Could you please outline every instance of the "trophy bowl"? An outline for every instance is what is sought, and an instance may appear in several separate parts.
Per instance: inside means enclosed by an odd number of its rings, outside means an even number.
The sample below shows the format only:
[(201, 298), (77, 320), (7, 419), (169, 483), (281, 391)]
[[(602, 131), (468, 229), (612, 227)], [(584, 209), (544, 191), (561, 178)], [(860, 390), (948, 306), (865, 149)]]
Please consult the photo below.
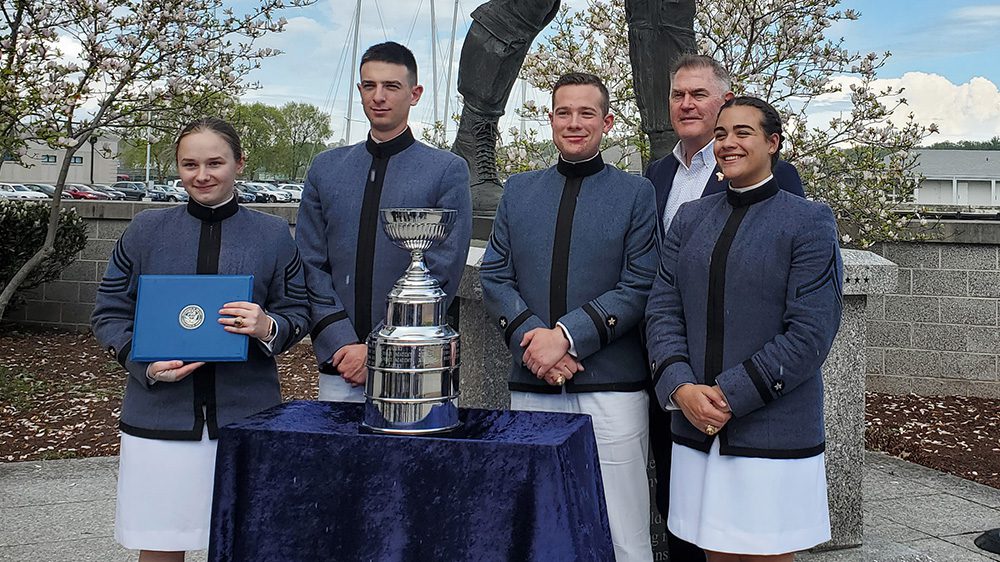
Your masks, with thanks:
[(384, 231), (390, 240), (400, 248), (411, 251), (416, 250), (422, 251), (428, 249), (432, 244), (446, 239), (456, 221), (457, 211), (452, 209), (408, 208), (390, 208), (381, 210)]

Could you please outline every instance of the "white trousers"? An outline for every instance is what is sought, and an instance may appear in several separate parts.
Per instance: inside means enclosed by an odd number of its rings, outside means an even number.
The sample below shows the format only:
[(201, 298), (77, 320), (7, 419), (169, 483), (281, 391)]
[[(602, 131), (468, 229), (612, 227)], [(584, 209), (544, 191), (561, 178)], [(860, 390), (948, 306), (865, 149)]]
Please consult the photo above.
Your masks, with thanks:
[(521, 410), (587, 414), (592, 417), (604, 486), (611, 533), (617, 562), (651, 562), (651, 557), (649, 486), (647, 474), (648, 432), (648, 393), (640, 391), (546, 394), (515, 391), (511, 393), (511, 410)]
[(326, 401), (351, 402), (364, 402), (364, 385), (357, 386), (353, 386), (338, 375), (319, 374), (319, 400)]

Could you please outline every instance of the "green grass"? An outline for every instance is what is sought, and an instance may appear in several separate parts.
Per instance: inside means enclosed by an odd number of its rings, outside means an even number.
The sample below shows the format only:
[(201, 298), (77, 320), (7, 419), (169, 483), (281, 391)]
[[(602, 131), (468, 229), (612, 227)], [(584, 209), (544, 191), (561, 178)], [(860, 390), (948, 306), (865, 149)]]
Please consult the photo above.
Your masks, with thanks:
[(49, 382), (39, 378), (30, 373), (24, 372), (14, 372), (5, 366), (0, 366), (0, 403), (8, 404), (19, 410), (23, 410), (29, 407), (33, 403), (36, 396), (45, 395), (51, 387)]
[(79, 453), (75, 451), (69, 451), (49, 450), (41, 453), (39, 460), (49, 460), (70, 459), (79, 457)]

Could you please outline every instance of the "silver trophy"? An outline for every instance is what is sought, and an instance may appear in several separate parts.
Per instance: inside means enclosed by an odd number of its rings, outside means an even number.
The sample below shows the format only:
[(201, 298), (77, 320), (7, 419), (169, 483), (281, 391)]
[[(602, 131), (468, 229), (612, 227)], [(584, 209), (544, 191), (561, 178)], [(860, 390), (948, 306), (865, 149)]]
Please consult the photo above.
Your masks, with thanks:
[(456, 219), (456, 210), (397, 208), (381, 210), (384, 231), (393, 243), (411, 253), (411, 264), (388, 295), (388, 308), (385, 323), (368, 336), (367, 376), (363, 425), (374, 432), (413, 435), (445, 431), (458, 426), (459, 364), (459, 334), (446, 324), (446, 295), (424, 264), (424, 251), (447, 238)]

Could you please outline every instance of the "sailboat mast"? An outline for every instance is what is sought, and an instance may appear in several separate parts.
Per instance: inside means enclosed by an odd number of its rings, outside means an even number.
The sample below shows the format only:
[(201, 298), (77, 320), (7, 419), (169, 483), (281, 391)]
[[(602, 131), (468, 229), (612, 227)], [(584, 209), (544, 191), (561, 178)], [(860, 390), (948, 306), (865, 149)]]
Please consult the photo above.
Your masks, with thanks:
[(436, 15), (435, 0), (430, 0), (431, 26), (432, 59), (433, 107), (433, 119), (436, 124), (439, 120), (438, 105), (438, 98), (440, 94), (438, 84), (438, 69), (437, 38), (437, 30)]
[(447, 87), (444, 104), (444, 132), (447, 133), (447, 125), (451, 118), (448, 110), (450, 97), (450, 85), (452, 82), (452, 75), (453, 63), (456, 39), (456, 31), (457, 19), (459, 11), (459, 0), (455, 0), (451, 31), (451, 35), (448, 64), (446, 82)]
[[(357, 55), (359, 40), (359, 32), (362, 0), (357, 0), (355, 12), (353, 44), (351, 60), (353, 65), (357, 59)], [(351, 144), (351, 132), (353, 109), (353, 103), (355, 88), (353, 80), (349, 80), (349, 99), (347, 111), (346, 136), (346, 143)], [(352, 66), (350, 76), (353, 76), (354, 69)]]

